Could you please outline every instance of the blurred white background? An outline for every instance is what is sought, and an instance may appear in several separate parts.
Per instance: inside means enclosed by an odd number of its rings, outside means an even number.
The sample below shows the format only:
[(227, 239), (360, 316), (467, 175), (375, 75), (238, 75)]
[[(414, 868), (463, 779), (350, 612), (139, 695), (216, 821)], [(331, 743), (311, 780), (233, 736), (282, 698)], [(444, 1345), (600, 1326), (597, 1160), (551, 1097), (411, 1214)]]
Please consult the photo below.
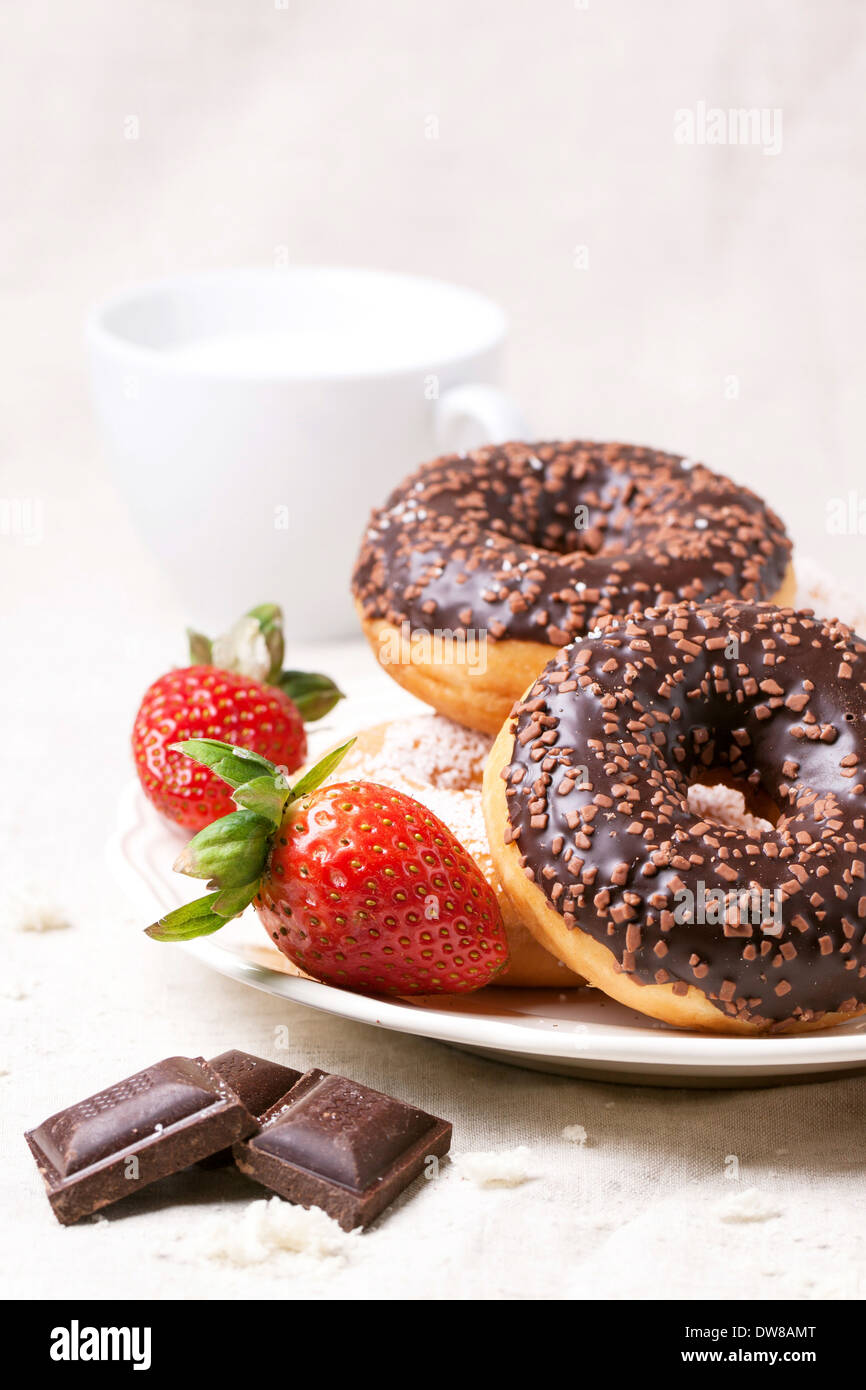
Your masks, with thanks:
[[(3, 495), (44, 495), (48, 535), (75, 555), (94, 520), (125, 528), (104, 479), (79, 348), (82, 317), (89, 303), (120, 282), (201, 267), (312, 261), (369, 265), (432, 274), (477, 286), (503, 303), (513, 324), (507, 379), (541, 434), (613, 437), (682, 450), (755, 486), (781, 509), (798, 543), (852, 584), (862, 578), (865, 537), (827, 531), (827, 500), (863, 487), (864, 191), (866, 12), (855, 0), (732, 0), (724, 5), (632, 0), (454, 0), (409, 4), (391, 0), (118, 0), (48, 1), (3, 12), (2, 155), (7, 211), (0, 234), (4, 297)], [(675, 110), (708, 106), (780, 108), (783, 148), (686, 146), (674, 141)], [(145, 561), (125, 535), (117, 562)]]

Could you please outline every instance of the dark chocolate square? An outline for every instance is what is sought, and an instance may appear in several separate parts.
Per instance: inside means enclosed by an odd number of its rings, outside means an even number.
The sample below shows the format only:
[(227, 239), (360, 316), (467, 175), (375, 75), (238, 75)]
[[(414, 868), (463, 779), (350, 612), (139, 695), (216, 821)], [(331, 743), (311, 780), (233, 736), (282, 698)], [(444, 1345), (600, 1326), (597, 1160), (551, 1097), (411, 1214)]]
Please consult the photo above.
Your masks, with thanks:
[(262, 1130), (248, 1142), (234, 1145), (235, 1160), (240, 1170), (292, 1201), (305, 1206), (319, 1205), (346, 1229), (368, 1225), (422, 1170), (428, 1155), (442, 1156), (450, 1148), (451, 1125), (410, 1105), (342, 1077), (316, 1072), (308, 1073), (264, 1118)]
[(221, 1076), (238, 1096), (251, 1114), (259, 1118), (299, 1080), (303, 1072), (239, 1050), (231, 1050), (208, 1060), (208, 1065)]
[[(260, 1120), (267, 1110), (299, 1081), (302, 1075), (300, 1071), (239, 1050), (230, 1050), (208, 1060), (208, 1065), (221, 1076), (253, 1116)], [(201, 1161), (202, 1167), (211, 1169), (229, 1164), (234, 1160), (229, 1146)]]
[(170, 1057), (54, 1115), (25, 1136), (42, 1175), (55, 1216), (64, 1224), (72, 1223), (255, 1132), (257, 1123), (225, 1081), (200, 1058)]

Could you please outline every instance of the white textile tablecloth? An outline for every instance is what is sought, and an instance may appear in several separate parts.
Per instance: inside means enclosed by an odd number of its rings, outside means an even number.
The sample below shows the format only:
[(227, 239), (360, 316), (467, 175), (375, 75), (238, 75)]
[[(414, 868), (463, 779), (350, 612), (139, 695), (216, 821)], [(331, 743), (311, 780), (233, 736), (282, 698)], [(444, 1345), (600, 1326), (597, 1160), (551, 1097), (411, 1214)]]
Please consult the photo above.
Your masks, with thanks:
[[(44, 545), (6, 548), (5, 561), (14, 591), (2, 619), (6, 677), (0, 690), (4, 747), (0, 832), (4, 848), (0, 1046), (0, 1093), (4, 1155), (0, 1178), (4, 1240), (4, 1292), (13, 1296), (432, 1298), (436, 1299), (681, 1296), (852, 1298), (866, 1295), (866, 1078), (755, 1091), (658, 1090), (578, 1081), (487, 1062), (438, 1044), (351, 1023), (261, 994), (211, 973), (185, 953), (151, 943), (103, 868), (120, 789), (129, 778), (128, 730), (140, 694), (153, 675), (181, 657), (183, 619), (109, 497), (65, 498)], [(65, 1230), (54, 1221), (21, 1134), (51, 1113), (167, 1054), (212, 1055), (230, 1047), (350, 1075), (454, 1121), (454, 1154), (527, 1148), (528, 1180), (514, 1188), (481, 1189), (454, 1162), (403, 1199), (373, 1230), (323, 1256), (279, 1250), (253, 1265), (215, 1255), (239, 1230), (258, 1191), (232, 1172), (188, 1173), (143, 1193), (96, 1221)], [(36, 933), (19, 930), (28, 895), (56, 907), (72, 922), (67, 930)], [(357, 646), (316, 655), (352, 688), (352, 671), (373, 671)], [(587, 1131), (585, 1145), (563, 1139), (562, 1130), (579, 1124)]]

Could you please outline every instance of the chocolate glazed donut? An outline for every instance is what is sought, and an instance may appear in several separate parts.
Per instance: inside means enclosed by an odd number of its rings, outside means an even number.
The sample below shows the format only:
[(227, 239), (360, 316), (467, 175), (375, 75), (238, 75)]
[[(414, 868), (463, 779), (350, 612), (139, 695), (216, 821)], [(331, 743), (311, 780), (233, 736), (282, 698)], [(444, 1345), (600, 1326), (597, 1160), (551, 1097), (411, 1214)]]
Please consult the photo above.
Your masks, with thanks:
[[(866, 643), (841, 624), (769, 604), (726, 603), (650, 610), (637, 618), (607, 619), (600, 630), (560, 652), (536, 680), (496, 740), (485, 771), (485, 814), (495, 868), (515, 910), (549, 950), (608, 994), (644, 1013), (677, 1025), (719, 1032), (791, 1031), (831, 1026), (866, 1010)], [(712, 769), (765, 794), (781, 810), (775, 826), (763, 836), (700, 819), (688, 809), (689, 782), (708, 780)]]
[(780, 519), (751, 491), (677, 456), (631, 445), (577, 442), (513, 443), (437, 459), (406, 479), (372, 517), (356, 564), (353, 589), (363, 628), (381, 663), (398, 682), (457, 722), (495, 734), (515, 700), (558, 649), (611, 613), (639, 612), (652, 605), (715, 598), (791, 600), (790, 545)]

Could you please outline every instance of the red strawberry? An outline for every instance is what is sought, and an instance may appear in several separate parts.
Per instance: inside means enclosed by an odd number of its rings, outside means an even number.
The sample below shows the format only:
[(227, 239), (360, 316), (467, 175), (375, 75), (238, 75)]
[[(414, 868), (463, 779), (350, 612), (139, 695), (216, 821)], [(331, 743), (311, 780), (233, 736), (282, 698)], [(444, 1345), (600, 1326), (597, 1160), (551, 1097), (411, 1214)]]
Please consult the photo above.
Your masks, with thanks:
[(191, 666), (162, 676), (147, 690), (136, 718), (132, 736), (133, 755), (141, 784), (150, 801), (163, 815), (185, 828), (195, 831), (234, 810), (230, 788), (208, 769), (171, 750), (172, 743), (207, 738), (229, 741), (258, 753), (291, 771), (302, 765), (306, 756), (307, 742), (303, 720), (295, 704), (282, 691), (239, 674), (205, 666)]
[(316, 978), (337, 985), (396, 995), (469, 992), (488, 984), (508, 960), (508, 945), (495, 894), (476, 864), (449, 829), (425, 807), (400, 791), (370, 783), (354, 782), (318, 786), (336, 767), (348, 744), (323, 760), (292, 789), (274, 767), (228, 746), (210, 741), (183, 749), (234, 785), (233, 799), (241, 809), (203, 830), (187, 847), (174, 867), (192, 876), (210, 879), (217, 891), (166, 916), (147, 930), (157, 940), (177, 940), (215, 931), (252, 901), (273, 942), (289, 959)]
[(270, 604), (250, 613), (225, 637), (212, 643), (197, 634), (190, 634), (190, 645), (196, 664), (165, 675), (149, 686), (136, 717), (132, 737), (133, 755), (140, 782), (148, 798), (164, 816), (186, 829), (196, 831), (234, 810), (230, 790), (215, 774), (172, 750), (173, 743), (203, 739), (226, 740), (260, 754), (271, 763), (292, 772), (305, 761), (307, 745), (304, 721), (321, 717), (342, 696), (328, 677), (280, 670), (283, 652), (281, 610)]
[(256, 911), (278, 948), (306, 972), (329, 983), (400, 994), (467, 991), (485, 985), (502, 966), (507, 954), (496, 896), (480, 870), (449, 829), (425, 807), (399, 791), (371, 783), (333, 783), (292, 804), (276, 836), (255, 903)]

